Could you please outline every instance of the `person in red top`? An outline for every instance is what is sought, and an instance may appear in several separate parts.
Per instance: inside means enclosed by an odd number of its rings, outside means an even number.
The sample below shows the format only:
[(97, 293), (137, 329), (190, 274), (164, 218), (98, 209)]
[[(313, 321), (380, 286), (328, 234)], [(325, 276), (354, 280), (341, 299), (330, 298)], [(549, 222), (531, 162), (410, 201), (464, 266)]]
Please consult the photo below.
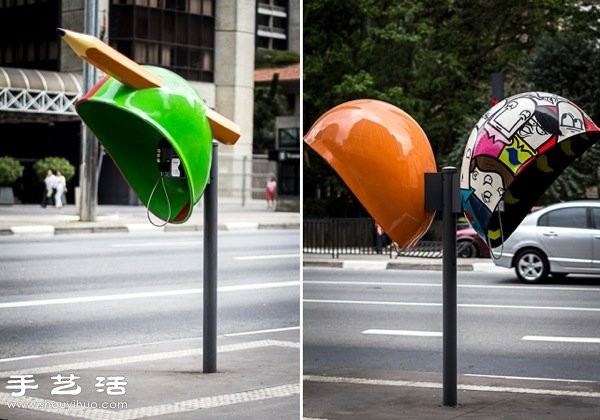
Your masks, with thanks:
[(274, 177), (271, 177), (266, 186), (266, 193), (267, 207), (270, 208), (275, 208), (275, 202), (277, 185), (276, 181)]

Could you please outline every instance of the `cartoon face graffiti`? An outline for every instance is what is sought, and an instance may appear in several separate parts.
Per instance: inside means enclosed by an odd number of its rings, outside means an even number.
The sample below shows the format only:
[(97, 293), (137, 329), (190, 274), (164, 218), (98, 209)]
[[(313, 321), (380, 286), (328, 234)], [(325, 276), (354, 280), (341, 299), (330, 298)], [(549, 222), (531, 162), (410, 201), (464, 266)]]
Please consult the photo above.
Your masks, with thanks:
[(491, 210), (493, 210), (500, 199), (504, 191), (504, 187), (502, 185), (502, 179), (499, 174), (491, 172), (482, 171), (478, 168), (475, 168), (471, 175), (471, 186), (484, 204)]
[(507, 101), (505, 105), (497, 112), (492, 117), (488, 123), (490, 128), (494, 129), (502, 136), (496, 140), (498, 140), (508, 144), (510, 138), (533, 116), (535, 109), (535, 102), (531, 99), (525, 97)]
[(559, 102), (558, 105), (559, 121), (559, 125), (561, 133), (559, 137), (559, 142), (567, 138), (581, 133), (585, 131), (584, 115), (582, 111), (571, 103), (565, 102)]
[(528, 122), (518, 130), (517, 135), (528, 145), (534, 150), (536, 150), (549, 140), (553, 135), (552, 129), (548, 127), (545, 123), (544, 115), (539, 116), (540, 112), (536, 112), (533, 117), (527, 121)]
[(496, 207), (503, 195), (507, 185), (509, 185), (513, 177), (507, 168), (492, 157), (482, 155), (471, 159), (469, 184), (474, 193), (490, 211), (494, 211)]

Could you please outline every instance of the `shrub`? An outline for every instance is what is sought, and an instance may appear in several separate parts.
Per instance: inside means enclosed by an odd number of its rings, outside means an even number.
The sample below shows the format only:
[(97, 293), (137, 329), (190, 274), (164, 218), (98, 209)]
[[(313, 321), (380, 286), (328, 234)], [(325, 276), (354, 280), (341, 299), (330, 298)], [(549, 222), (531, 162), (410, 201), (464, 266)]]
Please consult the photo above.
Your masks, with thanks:
[(0, 157), (0, 186), (7, 186), (13, 183), (17, 180), (22, 177), (24, 168), (17, 159), (9, 156)]
[(64, 176), (67, 182), (74, 176), (75, 172), (75, 168), (67, 159), (60, 157), (46, 157), (35, 162), (33, 166), (36, 173), (40, 180), (43, 180), (46, 176), (48, 170), (52, 170), (53, 172), (60, 171)]

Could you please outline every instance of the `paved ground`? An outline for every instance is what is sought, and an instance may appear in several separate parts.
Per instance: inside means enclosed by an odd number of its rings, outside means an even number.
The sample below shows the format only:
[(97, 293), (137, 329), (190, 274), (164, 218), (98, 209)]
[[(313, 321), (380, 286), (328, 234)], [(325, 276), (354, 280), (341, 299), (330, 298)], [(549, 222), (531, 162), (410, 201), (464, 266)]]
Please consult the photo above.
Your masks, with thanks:
[[(300, 338), (297, 330), (274, 331), (242, 336), (223, 336), (218, 339), (217, 373), (202, 372), (202, 339), (189, 339), (150, 344), (125, 346), (95, 350), (42, 355), (26, 359), (0, 360), (2, 388), (0, 392), (0, 419), (54, 419), (75, 418), (113, 420), (128, 420), (158, 416), (162, 419), (298, 419), (300, 415), (300, 381), (299, 370)], [(24, 395), (18, 395), (21, 387), (10, 385), (9, 380), (18, 381), (24, 375), (33, 375), (26, 379), (36, 388), (24, 389)], [(63, 394), (52, 394), (61, 384), (56, 375), (62, 375)]]

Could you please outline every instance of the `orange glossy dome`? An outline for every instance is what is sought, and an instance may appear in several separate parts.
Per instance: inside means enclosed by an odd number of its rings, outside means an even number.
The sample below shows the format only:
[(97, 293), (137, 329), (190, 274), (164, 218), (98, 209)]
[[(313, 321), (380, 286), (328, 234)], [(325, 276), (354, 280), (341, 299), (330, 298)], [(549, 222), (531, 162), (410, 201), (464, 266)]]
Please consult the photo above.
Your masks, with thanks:
[(390, 238), (403, 247), (410, 247), (418, 241), (431, 225), (435, 213), (424, 211), (425, 192), (424, 185), (424, 172), (436, 172), (435, 159), (429, 142), (424, 132), (416, 121), (404, 111), (388, 103), (376, 100), (362, 99), (344, 103), (333, 108), (318, 118), (303, 140), (331, 165), (374, 219), (381, 225)]

